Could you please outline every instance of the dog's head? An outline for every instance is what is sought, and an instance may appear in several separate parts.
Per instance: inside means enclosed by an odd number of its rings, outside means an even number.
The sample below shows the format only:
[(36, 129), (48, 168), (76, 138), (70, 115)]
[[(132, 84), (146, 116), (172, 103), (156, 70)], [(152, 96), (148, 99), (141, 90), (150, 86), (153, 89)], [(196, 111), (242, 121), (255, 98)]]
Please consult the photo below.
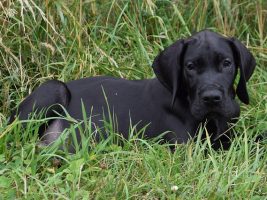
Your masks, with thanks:
[[(234, 101), (236, 93), (241, 101), (247, 104), (249, 103), (249, 99), (246, 87), (246, 83), (253, 73), (255, 66), (255, 61), (253, 56), (243, 44), (234, 38), (227, 38), (208, 30), (204, 30), (186, 39), (179, 40), (167, 48), (156, 57), (152, 66), (156, 75), (160, 82), (172, 92), (172, 105), (176, 98), (184, 99), (189, 103), (192, 114), (198, 120), (215, 116), (221, 116), (229, 119), (239, 116), (239, 105)], [(239, 71), (240, 77), (236, 89), (234, 87), (234, 81)]]

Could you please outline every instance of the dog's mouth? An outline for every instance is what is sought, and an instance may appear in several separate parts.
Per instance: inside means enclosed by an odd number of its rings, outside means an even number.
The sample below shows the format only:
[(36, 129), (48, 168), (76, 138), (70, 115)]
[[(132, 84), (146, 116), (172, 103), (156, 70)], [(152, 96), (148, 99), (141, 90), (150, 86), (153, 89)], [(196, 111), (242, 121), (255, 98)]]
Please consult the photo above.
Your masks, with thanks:
[(233, 109), (228, 109), (223, 107), (205, 108), (204, 108), (200, 106), (195, 106), (191, 107), (191, 112), (192, 114), (195, 118), (196, 119), (200, 121), (206, 120), (210, 120), (224, 118), (230, 119), (235, 118), (239, 116), (240, 111), (238, 106), (234, 106)]
[(204, 116), (205, 119), (211, 120), (219, 118), (223, 116), (220, 112), (210, 112), (205, 115)]
[(223, 117), (227, 117), (227, 113), (225, 113), (223, 109), (220, 107), (216, 107), (204, 108), (200, 106), (192, 106), (191, 111), (194, 117), (199, 120), (203, 120), (208, 119), (208, 120), (213, 119), (217, 119)]
[(240, 113), (240, 108), (238, 104), (234, 99), (229, 97), (225, 97), (219, 104), (210, 105), (206, 104), (198, 99), (193, 100), (189, 100), (190, 104), (190, 108), (191, 112), (195, 119), (201, 121), (207, 119), (217, 119), (222, 117), (225, 118), (229, 119), (238, 117)]

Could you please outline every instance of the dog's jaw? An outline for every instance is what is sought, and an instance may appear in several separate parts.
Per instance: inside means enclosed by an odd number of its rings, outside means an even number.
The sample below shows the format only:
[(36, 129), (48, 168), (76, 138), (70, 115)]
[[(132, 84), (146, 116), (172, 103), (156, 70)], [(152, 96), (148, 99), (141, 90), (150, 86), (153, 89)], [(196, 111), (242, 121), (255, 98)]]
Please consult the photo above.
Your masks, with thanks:
[(192, 115), (196, 120), (200, 121), (204, 121), (209, 118), (218, 118), (218, 116), (224, 117), (230, 121), (233, 119), (238, 118), (240, 114), (240, 107), (238, 103), (233, 99), (228, 98), (225, 102), (225, 103), (217, 107), (208, 107), (196, 101), (189, 101), (190, 106), (190, 110)]

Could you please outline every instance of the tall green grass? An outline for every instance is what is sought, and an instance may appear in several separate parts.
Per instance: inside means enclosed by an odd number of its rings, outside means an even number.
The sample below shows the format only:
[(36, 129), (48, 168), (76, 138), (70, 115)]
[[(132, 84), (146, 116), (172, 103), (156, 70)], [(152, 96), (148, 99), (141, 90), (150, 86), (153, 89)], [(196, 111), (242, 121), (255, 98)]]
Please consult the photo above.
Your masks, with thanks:
[[(190, 0), (90, 0), (75, 0), (71, 1), (61, 0), (5, 0), (0, 2), (0, 199), (140, 199), (267, 199), (267, 161), (266, 142), (258, 143), (254, 142), (255, 137), (267, 129), (267, 3), (263, 0), (250, 1)], [(238, 37), (253, 52), (257, 62), (257, 67), (253, 76), (248, 85), (251, 102), (249, 106), (241, 106), (242, 114), (235, 128), (237, 133), (229, 151), (213, 151), (208, 140), (203, 144), (198, 141), (178, 146), (172, 153), (167, 144), (162, 145), (155, 141), (133, 138), (126, 142), (114, 133), (111, 138), (95, 143), (89, 126), (84, 132), (82, 148), (75, 148), (76, 154), (68, 154), (62, 147), (62, 139), (48, 148), (40, 147), (37, 135), (38, 127), (43, 120), (30, 120), (26, 128), (22, 129), (19, 121), (7, 127), (7, 120), (11, 110), (36, 87), (48, 79), (59, 79), (65, 81), (99, 75), (109, 75), (131, 79), (150, 78), (154, 76), (150, 65), (158, 52), (179, 38), (185, 37), (204, 28), (208, 28), (228, 36)], [(73, 135), (75, 127), (79, 127), (81, 122), (76, 122), (62, 136)], [(106, 126), (115, 132), (108, 120)], [(83, 117), (90, 123), (90, 116)], [(129, 131), (134, 133), (134, 125)], [(123, 143), (123, 145), (118, 145), (118, 140)]]

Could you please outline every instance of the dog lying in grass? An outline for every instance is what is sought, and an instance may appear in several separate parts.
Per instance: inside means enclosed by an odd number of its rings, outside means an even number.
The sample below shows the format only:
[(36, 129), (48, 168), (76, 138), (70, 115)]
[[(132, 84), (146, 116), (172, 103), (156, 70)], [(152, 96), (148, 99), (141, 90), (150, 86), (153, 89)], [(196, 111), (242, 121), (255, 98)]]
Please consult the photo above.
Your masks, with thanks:
[[(157, 56), (152, 65), (156, 78), (143, 80), (128, 80), (104, 76), (85, 78), (64, 83), (56, 80), (47, 81), (35, 90), (15, 109), (10, 118), (10, 123), (16, 119), (26, 120), (32, 112), (37, 113), (46, 110), (44, 117), (58, 117), (65, 109), (72, 118), (79, 120), (83, 119), (82, 105), (87, 116), (91, 116), (91, 128), (95, 131), (97, 141), (101, 138), (99, 132), (104, 125), (103, 119), (108, 119), (111, 111), (116, 115), (117, 132), (127, 139), (129, 135), (129, 128), (131, 124), (136, 124), (136, 130), (145, 128), (144, 133), (147, 138), (153, 138), (164, 132), (163, 139), (170, 143), (186, 143), (190, 138), (194, 138), (201, 123), (205, 123), (212, 145), (216, 149), (220, 147), (227, 149), (231, 142), (231, 131), (228, 124), (236, 121), (240, 114), (240, 108), (235, 99), (236, 95), (244, 104), (249, 104), (249, 98), (246, 87), (246, 83), (250, 78), (255, 68), (255, 58), (241, 42), (234, 38), (228, 38), (207, 30), (203, 30), (185, 39), (180, 39), (168, 47)], [(65, 119), (52, 119), (47, 123), (40, 127), (39, 134), (43, 143), (49, 144), (55, 141), (68, 126), (72, 123)], [(238, 73), (240, 77), (235, 88), (234, 83)], [(80, 140), (80, 133), (78, 128), (76, 132), (78, 140)], [(104, 130), (104, 136), (110, 134)]]

